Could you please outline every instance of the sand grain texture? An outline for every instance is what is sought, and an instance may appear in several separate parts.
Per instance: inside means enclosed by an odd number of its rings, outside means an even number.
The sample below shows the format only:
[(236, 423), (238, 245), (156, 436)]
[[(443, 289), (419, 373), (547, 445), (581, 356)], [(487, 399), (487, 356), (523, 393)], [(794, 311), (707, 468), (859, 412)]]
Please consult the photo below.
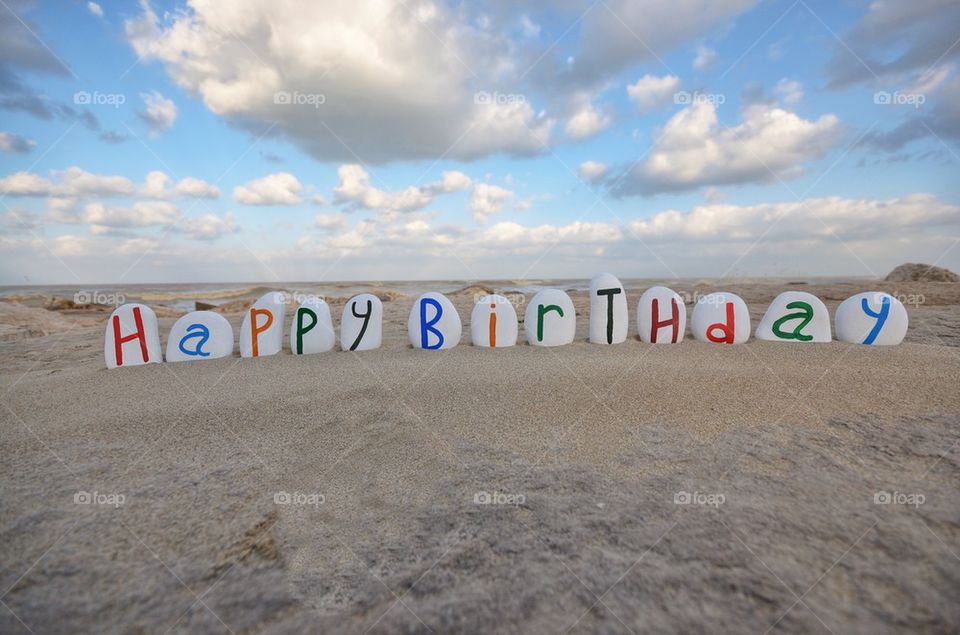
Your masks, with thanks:
[[(578, 293), (578, 342), (563, 348), (411, 350), (405, 340), (408, 299), (387, 301), (384, 348), (378, 351), (171, 364), (106, 371), (101, 360), (103, 316), (55, 315), (69, 322), (2, 342), (2, 504), (0, 508), (0, 632), (254, 632), (258, 633), (635, 632), (956, 632), (960, 623), (960, 391), (960, 313), (956, 285), (929, 283), (923, 306), (909, 307), (912, 327), (905, 345), (881, 349), (842, 344), (794, 345), (760, 342), (728, 348), (688, 341), (677, 347), (649, 347), (633, 338), (613, 348), (587, 344), (585, 298)], [(730, 287), (745, 297), (756, 321), (781, 286)], [(883, 286), (853, 282), (808, 290), (824, 298), (831, 310), (848, 294)], [(120, 506), (75, 504), (79, 491), (124, 495)], [(924, 496), (923, 504), (874, 504), (882, 492)], [(275, 504), (281, 492), (304, 501), (322, 494), (322, 504)], [(681, 493), (697, 494), (719, 504), (675, 504)], [(466, 319), (473, 291), (452, 298)], [(475, 504), (484, 491), (511, 504)], [(631, 317), (641, 290), (628, 289)], [(30, 307), (3, 312), (21, 321)], [(164, 337), (175, 317), (160, 319)]]

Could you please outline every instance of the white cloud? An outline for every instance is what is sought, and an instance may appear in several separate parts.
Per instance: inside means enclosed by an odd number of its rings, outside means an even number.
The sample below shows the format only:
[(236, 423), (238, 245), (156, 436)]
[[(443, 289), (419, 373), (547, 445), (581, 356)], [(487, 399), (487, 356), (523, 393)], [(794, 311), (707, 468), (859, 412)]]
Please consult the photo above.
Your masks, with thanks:
[(0, 152), (15, 154), (24, 154), (30, 152), (36, 146), (36, 142), (16, 134), (5, 132), (0, 132)]
[(608, 168), (606, 164), (589, 160), (588, 161), (582, 162), (578, 168), (578, 176), (582, 179), (592, 183), (600, 181), (607, 172)]
[(234, 200), (239, 203), (247, 205), (294, 205), (302, 202), (300, 195), (303, 186), (294, 175), (284, 172), (269, 175), (249, 182), (234, 188), (233, 193)]
[(214, 199), (219, 197), (220, 191), (218, 187), (203, 180), (192, 177), (185, 177), (176, 184), (175, 193), (180, 196), (191, 198), (201, 198)]
[(184, 218), (174, 227), (175, 231), (195, 240), (211, 241), (236, 232), (240, 229), (234, 224), (233, 212), (227, 212), (223, 217), (212, 214), (206, 214), (196, 218)]
[(790, 105), (795, 104), (802, 100), (804, 93), (803, 87), (801, 83), (795, 80), (790, 80), (787, 78), (783, 78), (776, 84), (775, 91), (783, 103)]
[(501, 212), (505, 203), (515, 198), (514, 192), (495, 185), (484, 183), (477, 183), (474, 188), (470, 199), (469, 206), (477, 223), (484, 224), (489, 216)]
[(86, 6), (89, 12), (94, 15), (98, 17), (103, 17), (104, 13), (102, 8), (97, 2), (89, 1)]
[(171, 182), (170, 177), (161, 171), (151, 171), (146, 176), (144, 185), (141, 189), (141, 195), (153, 198), (164, 198), (170, 195), (168, 188)]
[(138, 113), (142, 120), (148, 125), (151, 135), (156, 136), (172, 128), (178, 113), (177, 107), (173, 101), (164, 97), (157, 90), (150, 93), (141, 93), (140, 95), (144, 102), (146, 109), (144, 112)]
[(646, 74), (633, 84), (629, 84), (626, 89), (629, 99), (635, 103), (641, 111), (649, 111), (671, 101), (674, 95), (679, 89), (681, 83), (679, 78), (673, 75), (667, 75), (662, 77)]
[(742, 124), (731, 128), (721, 126), (712, 103), (700, 102), (680, 111), (669, 120), (652, 147), (648, 159), (632, 168), (618, 184), (614, 191), (615, 195), (652, 194), (693, 189), (707, 185), (741, 184), (793, 178), (801, 173), (804, 162), (820, 158), (840, 140), (840, 123), (834, 115), (824, 115), (815, 121), (805, 120), (791, 112), (761, 104), (751, 105), (744, 110)]
[(345, 214), (341, 212), (334, 212), (332, 213), (321, 213), (316, 215), (314, 219), (313, 225), (317, 228), (327, 231), (334, 231), (343, 228), (346, 224), (347, 218)]
[(101, 175), (88, 172), (78, 167), (74, 166), (61, 173), (55, 172), (61, 179), (61, 185), (56, 189), (56, 193), (69, 196), (126, 196), (134, 193), (135, 187), (132, 181), (125, 177), (113, 175)]
[(697, 52), (692, 64), (695, 70), (707, 70), (712, 66), (716, 59), (717, 55), (715, 51), (703, 45), (697, 47)]
[(565, 131), (568, 137), (575, 140), (581, 140), (589, 138), (597, 134), (610, 126), (612, 122), (612, 118), (608, 115), (599, 111), (594, 104), (587, 102), (580, 107), (568, 120), (565, 127)]
[(360, 164), (343, 164), (338, 169), (339, 183), (334, 187), (335, 202), (340, 203), (346, 202), (365, 209), (407, 212), (422, 209), (431, 203), (437, 195), (465, 190), (471, 185), (472, 181), (466, 174), (458, 171), (444, 171), (440, 180), (422, 187), (410, 186), (403, 190), (393, 192), (382, 190), (370, 185), (370, 176)]
[(0, 195), (19, 196), (46, 196), (51, 194), (54, 187), (52, 182), (47, 179), (31, 173), (21, 171), (6, 177), (0, 178)]
[(180, 214), (176, 207), (167, 201), (138, 201), (130, 208), (108, 206), (100, 202), (93, 202), (84, 206), (83, 221), (95, 227), (110, 228), (128, 228), (170, 225), (178, 221)]
[[(274, 0), (234, 0), (227, 9), (214, 3), (197, 2), (161, 18), (144, 2), (142, 15), (125, 23), (127, 36), (138, 55), (162, 61), (172, 79), (183, 89), (200, 96), (209, 110), (242, 126), (260, 128), (256, 123), (277, 122), (276, 131), (293, 140), (315, 157), (326, 160), (361, 160), (373, 162), (447, 156), (456, 159), (471, 159), (499, 151), (522, 155), (540, 153), (554, 121), (523, 99), (507, 103), (482, 103), (474, 97), (479, 91), (501, 86), (514, 72), (515, 58), (506, 35), (478, 27), (468, 12), (441, 4), (410, 5), (404, 1), (363, 0), (335, 3), (279, 3)], [(386, 28), (371, 15), (382, 16), (391, 26)]]

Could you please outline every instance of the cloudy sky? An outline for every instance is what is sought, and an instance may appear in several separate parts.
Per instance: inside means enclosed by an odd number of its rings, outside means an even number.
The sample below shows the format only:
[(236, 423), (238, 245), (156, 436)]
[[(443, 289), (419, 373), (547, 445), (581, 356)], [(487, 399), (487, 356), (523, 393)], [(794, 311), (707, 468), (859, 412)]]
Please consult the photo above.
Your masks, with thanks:
[(469, 3), (411, 0), (112, 2), (3, 0), (0, 22), (0, 284), (587, 277), (600, 269), (631, 277), (881, 275), (906, 260), (960, 267), (960, 3), (950, 0), (814, 2), (810, 0), (497, 0)]

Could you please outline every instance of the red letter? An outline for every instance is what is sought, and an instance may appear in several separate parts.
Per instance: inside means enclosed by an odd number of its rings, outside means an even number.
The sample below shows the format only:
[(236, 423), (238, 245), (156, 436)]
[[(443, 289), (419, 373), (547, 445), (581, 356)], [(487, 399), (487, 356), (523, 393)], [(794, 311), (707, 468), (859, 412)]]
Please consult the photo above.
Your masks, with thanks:
[(116, 362), (118, 367), (123, 365), (123, 356), (122, 345), (127, 342), (137, 339), (139, 339), (143, 362), (149, 362), (148, 350), (141, 315), (140, 307), (134, 307), (133, 312), (136, 330), (129, 335), (122, 337), (120, 331), (120, 317), (114, 314), (113, 321), (113, 327), (115, 342), (115, 352)]
[[(273, 315), (271, 311), (267, 309), (250, 308), (251, 327), (252, 351), (252, 357), (258, 357), (258, 335), (270, 328), (273, 321)], [(263, 326), (257, 326), (257, 315), (266, 315), (266, 320)]]
[(672, 338), (671, 343), (677, 343), (679, 332), (679, 308), (675, 298), (671, 298), (671, 308), (672, 318), (668, 320), (659, 321), (659, 305), (658, 298), (652, 299), (652, 320), (650, 338), (651, 343), (657, 343), (657, 336), (659, 329), (672, 324)]
[[(711, 342), (718, 343), (724, 343), (733, 344), (735, 336), (735, 308), (731, 301), (726, 304), (726, 323), (715, 323), (709, 326), (706, 331), (706, 336)], [(713, 333), (715, 329), (719, 329), (723, 333), (723, 337), (715, 337)]]
[(496, 312), (495, 314), (496, 304), (491, 302), (490, 307), (492, 310), (490, 315), (489, 326), (489, 333), (490, 347), (495, 349), (496, 345)]

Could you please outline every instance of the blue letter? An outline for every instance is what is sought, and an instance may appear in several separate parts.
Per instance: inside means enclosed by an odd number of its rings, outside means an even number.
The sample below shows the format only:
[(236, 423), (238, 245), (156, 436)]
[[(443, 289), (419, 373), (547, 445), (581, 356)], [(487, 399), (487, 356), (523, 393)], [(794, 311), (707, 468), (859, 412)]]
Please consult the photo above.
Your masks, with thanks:
[[(444, 340), (443, 334), (433, 326), (440, 320), (443, 311), (439, 302), (432, 298), (423, 298), (421, 301), (420, 311), (421, 333), (421, 347), (424, 349), (438, 349), (442, 347)], [(428, 321), (426, 317), (426, 306), (429, 304), (437, 310), (432, 320)], [(436, 345), (430, 346), (428, 342), (428, 332), (432, 332), (438, 337), (438, 341)]]
[[(209, 330), (206, 326), (197, 323), (188, 326), (187, 333), (180, 341), (178, 345), (180, 351), (189, 356), (194, 356), (207, 357), (211, 353), (202, 351), (202, 347), (205, 345), (209, 338)], [(194, 350), (187, 350), (184, 346), (185, 342), (199, 337), (199, 339)]]
[(869, 345), (873, 343), (881, 331), (889, 314), (890, 306), (889, 296), (883, 295), (882, 297), (880, 310), (876, 313), (872, 312), (869, 306), (868, 299), (865, 297), (861, 299), (861, 309), (869, 316), (877, 319), (876, 323), (862, 344)]

